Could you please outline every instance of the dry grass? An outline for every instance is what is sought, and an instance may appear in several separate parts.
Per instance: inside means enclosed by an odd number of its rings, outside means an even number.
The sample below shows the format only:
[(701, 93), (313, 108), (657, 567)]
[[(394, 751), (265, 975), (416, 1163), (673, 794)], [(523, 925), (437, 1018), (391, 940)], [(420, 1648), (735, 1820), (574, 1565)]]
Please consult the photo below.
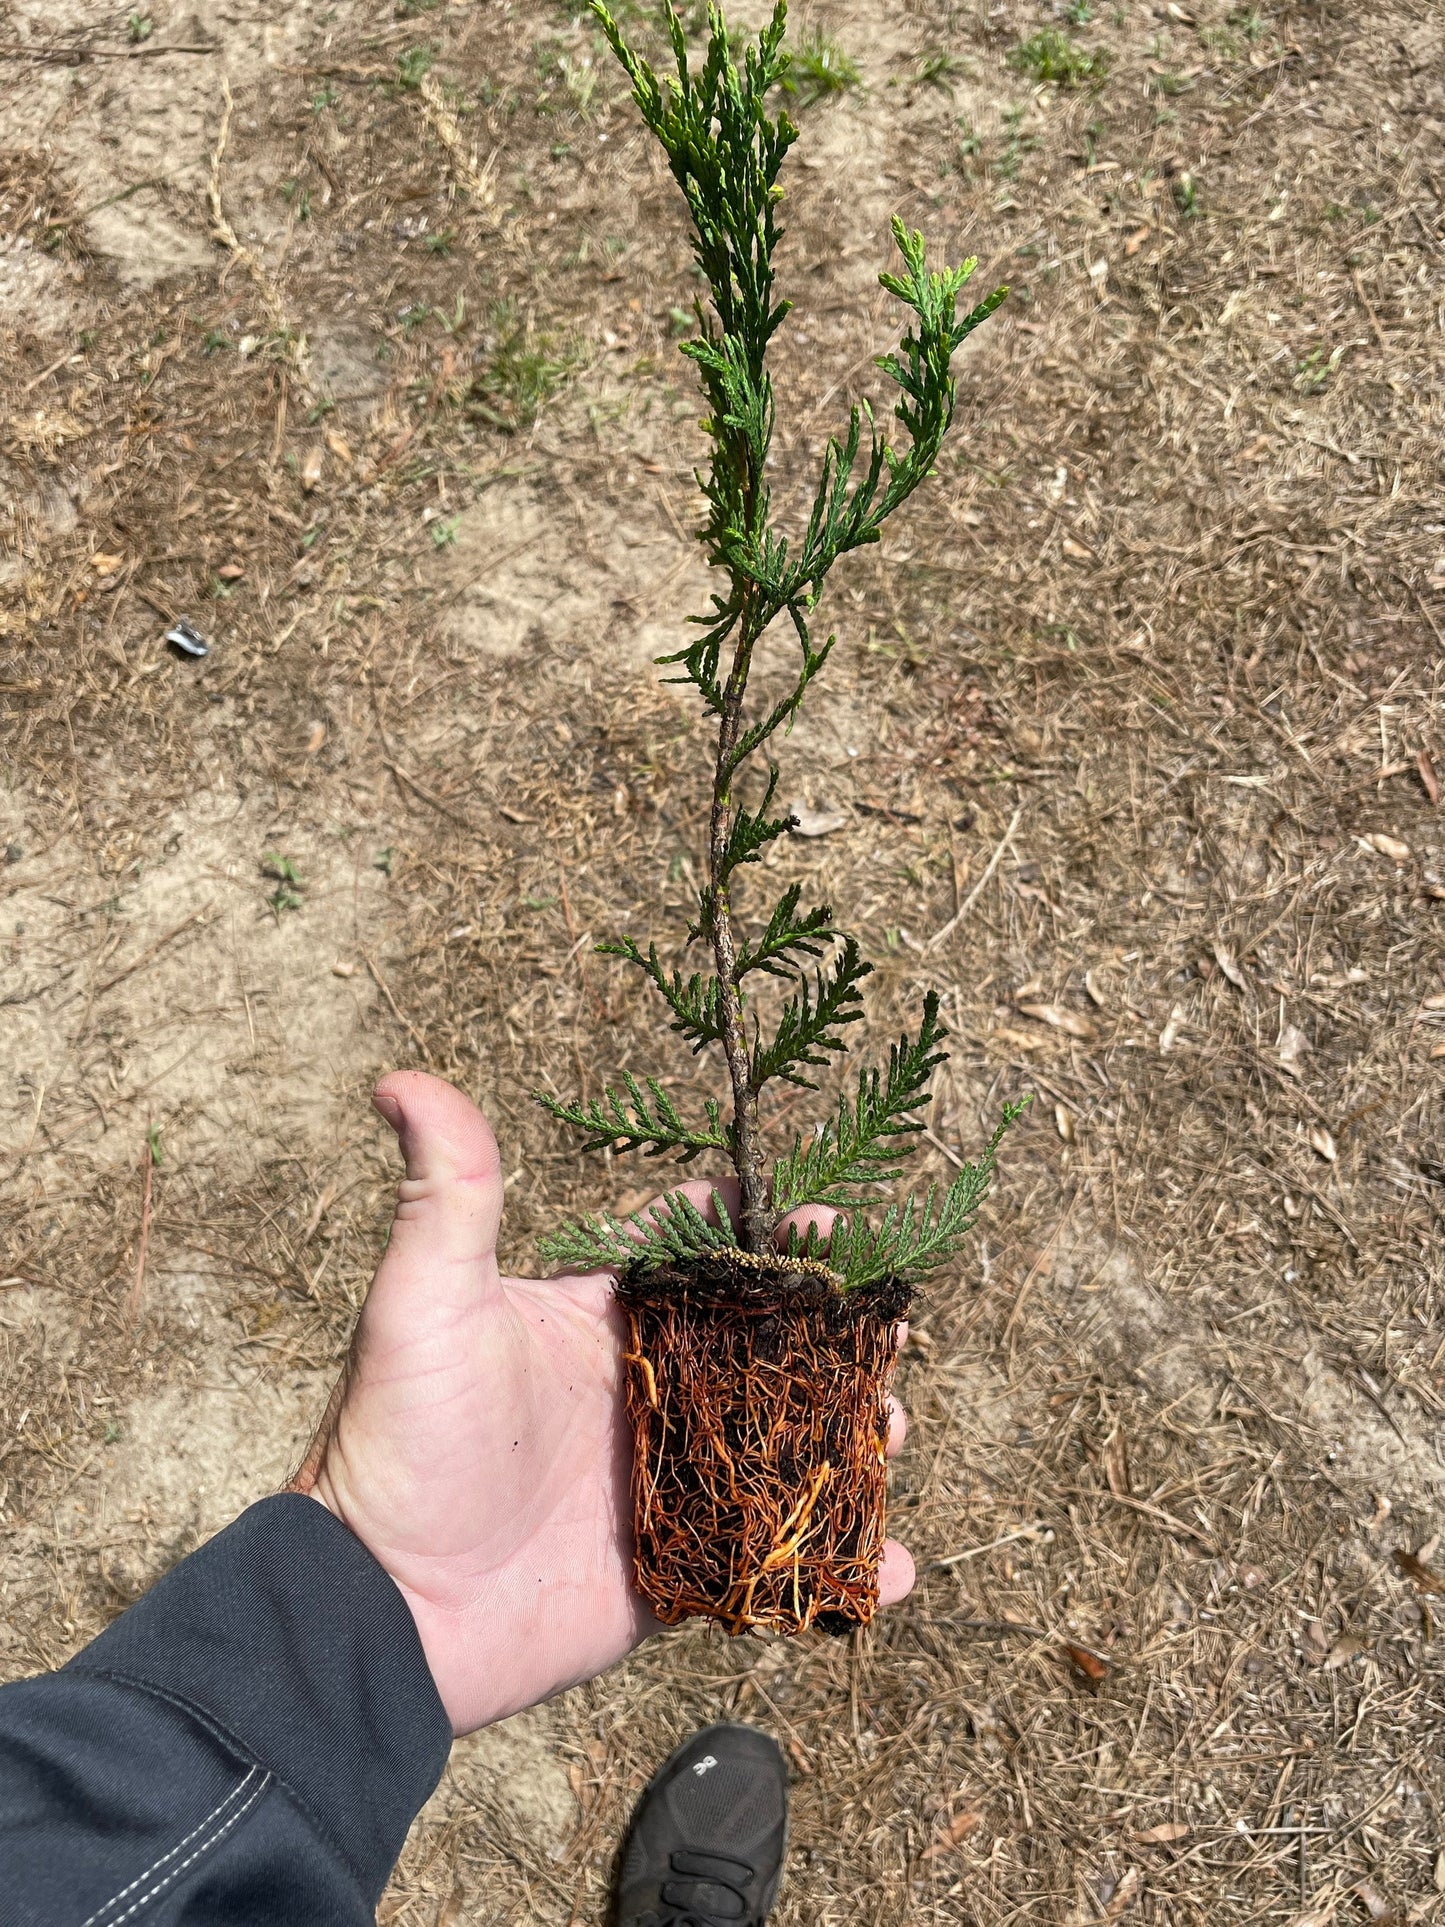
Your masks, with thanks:
[[(1006, 60), (1052, 14), (849, 0), (818, 21), (862, 67), (865, 86), (808, 108), (787, 245), (800, 307), (785, 335), (778, 498), (800, 499), (822, 440), (888, 338), (873, 283), (893, 207), (1017, 291), (966, 362), (960, 437), (891, 546), (854, 564), (835, 603), (840, 642), (825, 694), (786, 749), (785, 791), (838, 810), (846, 826), (777, 860), (829, 892), (875, 956), (874, 1039), (935, 986), (955, 1039), (930, 1122), (936, 1171), (975, 1146), (1002, 1098), (1033, 1089), (974, 1265), (930, 1295), (903, 1373), (914, 1439), (895, 1471), (896, 1522), (924, 1569), (914, 1600), (854, 1642), (728, 1643), (685, 1629), (563, 1702), (547, 1732), (579, 1803), (559, 1861), (460, 1755), (387, 1898), (385, 1919), (602, 1920), (609, 1856), (635, 1788), (688, 1725), (733, 1712), (779, 1732), (799, 1772), (786, 1923), (1434, 1920), (1444, 1907), (1441, 1669), (1432, 1595), (1397, 1562), (1445, 1529), (1445, 1280), (1441, 1264), (1441, 682), (1441, 22), (1431, 6), (1103, 7), (1069, 34), (1112, 55), (1102, 88), (1038, 93)], [(362, 1121), (365, 1078), (386, 1057), (428, 1061), (485, 1097), (507, 1150), (512, 1254), (574, 1204), (639, 1197), (647, 1172), (582, 1165), (525, 1096), (539, 1080), (572, 1090), (620, 1067), (698, 1074), (589, 937), (675, 928), (702, 799), (695, 717), (644, 666), (684, 599), (696, 412), (670, 312), (692, 289), (672, 185), (565, 7), (517, 21), (470, 6), (354, 22), (237, 87), (218, 193), (276, 296), (235, 265), (129, 289), (108, 271), (61, 157), (12, 157), (0, 205), (36, 289), (5, 342), (7, 822), (25, 857), (0, 873), (13, 1086), (4, 1124), (3, 1491), (14, 1671), (56, 1661), (209, 1524), (166, 1498), (167, 1436), (122, 1463), (126, 1425), (233, 1379), (304, 1408), (341, 1343), (386, 1215), (386, 1150)], [(204, 232), (221, 94), (206, 102), (192, 198), (164, 186), (155, 208)], [(159, 652), (160, 617), (186, 611), (219, 639), (201, 673)], [(167, 896), (204, 797), (231, 798), (249, 843), (215, 834)], [(301, 849), (304, 907), (269, 911), (259, 856)], [(301, 1442), (259, 1430), (239, 1455), (251, 1491)], [(150, 1121), (161, 1127), (138, 1321), (131, 1327)], [(354, 1032), (319, 1012), (319, 983), (355, 1004)]]

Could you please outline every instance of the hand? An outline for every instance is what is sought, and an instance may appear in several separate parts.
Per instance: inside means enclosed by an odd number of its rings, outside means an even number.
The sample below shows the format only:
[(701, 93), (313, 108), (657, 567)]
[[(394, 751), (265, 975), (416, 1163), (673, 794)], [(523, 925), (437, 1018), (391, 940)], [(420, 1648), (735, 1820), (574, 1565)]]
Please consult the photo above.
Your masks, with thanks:
[[(434, 1681), (457, 1734), (500, 1719), (606, 1669), (658, 1626), (630, 1585), (630, 1438), (619, 1392), (624, 1333), (610, 1271), (536, 1281), (501, 1278), (495, 1256), (504, 1190), (497, 1144), (482, 1114), (456, 1088), (425, 1074), (399, 1071), (381, 1080), (372, 1102), (397, 1132), (406, 1168), (387, 1248), (361, 1312), (347, 1364), (292, 1490), (310, 1493), (347, 1525), (394, 1580), (413, 1613)], [(913, 1585), (913, 1560), (890, 1540), (881, 1573), (883, 1603), (901, 1600)], [(700, 1209), (708, 1205), (712, 1184), (702, 1179), (683, 1187)], [(895, 1407), (889, 1452), (902, 1444), (903, 1416)]]

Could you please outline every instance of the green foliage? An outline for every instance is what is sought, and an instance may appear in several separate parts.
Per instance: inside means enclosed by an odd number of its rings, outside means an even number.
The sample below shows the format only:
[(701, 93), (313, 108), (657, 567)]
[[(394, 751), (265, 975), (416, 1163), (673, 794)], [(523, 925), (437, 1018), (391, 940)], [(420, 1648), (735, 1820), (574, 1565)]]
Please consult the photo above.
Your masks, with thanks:
[(712, 1225), (681, 1191), (669, 1193), (662, 1207), (621, 1219), (608, 1215), (584, 1218), (538, 1240), (544, 1259), (579, 1271), (605, 1267), (623, 1268), (640, 1263), (688, 1262), (710, 1252), (739, 1249), (737, 1235), (723, 1200), (715, 1190), (711, 1200), (718, 1222)]
[(435, 49), (429, 45), (419, 45), (404, 51), (397, 59), (397, 84), (404, 91), (418, 91), (435, 60)]
[[(694, 363), (704, 395), (710, 449), (699, 538), (718, 584), (686, 643), (662, 660), (716, 721), (718, 731), (706, 872), (689, 938), (710, 948), (712, 968), (685, 972), (629, 936), (599, 947), (639, 969), (667, 1005), (671, 1027), (696, 1053), (717, 1046), (726, 1061), (733, 1115), (708, 1102), (706, 1127), (686, 1124), (659, 1081), (624, 1075), (619, 1087), (578, 1105), (537, 1094), (552, 1115), (583, 1133), (587, 1148), (630, 1149), (689, 1160), (714, 1148), (730, 1153), (742, 1193), (735, 1226), (719, 1203), (713, 1225), (675, 1192), (649, 1216), (590, 1218), (559, 1230), (543, 1247), (552, 1260), (579, 1266), (648, 1264), (734, 1246), (755, 1254), (768, 1250), (781, 1215), (808, 1202), (848, 1209), (828, 1246), (827, 1263), (846, 1286), (923, 1273), (955, 1251), (973, 1223), (992, 1172), (997, 1133), (980, 1160), (943, 1189), (888, 1207), (871, 1227), (859, 1208), (897, 1178), (916, 1142), (934, 1074), (944, 1059), (937, 996), (927, 995), (917, 1036), (895, 1044), (885, 1071), (864, 1070), (833, 1115), (776, 1160), (768, 1179), (761, 1098), (778, 1084), (806, 1087), (846, 1049), (845, 1032), (863, 1017), (862, 985), (872, 968), (826, 904), (804, 908), (801, 883), (788, 884), (765, 917), (746, 923), (734, 898), (742, 874), (790, 829), (790, 817), (775, 812), (778, 769), (770, 766), (759, 796), (748, 766), (794, 716), (835, 645), (812, 635), (812, 617), (835, 562), (879, 540), (883, 524), (930, 474), (955, 412), (954, 352), (1006, 297), (1002, 288), (962, 313), (958, 299), (977, 263), (930, 269), (922, 236), (893, 221), (899, 264), (879, 280), (903, 311), (901, 339), (876, 365), (896, 392), (888, 434), (864, 401), (826, 445), (805, 525), (785, 529), (775, 516), (767, 471), (776, 418), (767, 351), (790, 306), (775, 290), (780, 171), (799, 130), (774, 98), (801, 100), (857, 82), (857, 69), (819, 37), (786, 49), (784, 0), (752, 45), (736, 48), (715, 5), (700, 61), (691, 64), (685, 26), (670, 0), (661, 0), (674, 70), (660, 75), (631, 48), (602, 0), (591, 7), (629, 82), (641, 116), (663, 147), (690, 214), (692, 247), (708, 295), (680, 352)], [(793, 667), (779, 694), (760, 708), (747, 702), (753, 659), (775, 623)], [(765, 979), (786, 987), (765, 1009), (754, 997)]]
[[(845, 1289), (854, 1289), (894, 1276), (919, 1278), (955, 1254), (974, 1226), (992, 1180), (998, 1144), (1022, 1106), (1006, 1105), (1003, 1117), (976, 1164), (964, 1166), (946, 1187), (930, 1186), (922, 1199), (910, 1195), (901, 1205), (890, 1205), (875, 1225), (852, 1213), (834, 1226), (827, 1247), (827, 1264), (842, 1277)], [(795, 1235), (789, 1242), (794, 1253), (803, 1248)]]
[(786, 91), (797, 99), (800, 106), (807, 106), (819, 99), (849, 90), (861, 84), (862, 74), (856, 63), (843, 49), (835, 38), (816, 28), (804, 33), (798, 46), (791, 51), (788, 70), (782, 83)]
[(1108, 56), (1102, 49), (1090, 53), (1054, 27), (1041, 30), (1012, 50), (1008, 56), (1009, 65), (1032, 78), (1036, 83), (1071, 88), (1087, 83), (1101, 84), (1109, 70)]
[(685, 1163), (706, 1149), (729, 1149), (729, 1139), (719, 1121), (720, 1105), (707, 1102), (708, 1128), (699, 1131), (686, 1125), (662, 1086), (654, 1079), (647, 1079), (651, 1105), (633, 1074), (622, 1073), (627, 1102), (609, 1086), (598, 1100), (569, 1106), (543, 1093), (537, 1093), (538, 1100), (557, 1119), (588, 1135), (584, 1149), (640, 1150), (654, 1156), (677, 1150)]
[(545, 404), (559, 392), (576, 366), (576, 354), (520, 317), (513, 302), (503, 300), (494, 305), (489, 318), (489, 346), (470, 383), (466, 403), (467, 411), (506, 431), (529, 428)]
[(276, 887), (267, 900), (278, 921), (281, 912), (300, 910), (304, 901), (301, 892), (304, 886), (298, 870), (293, 860), (279, 853), (267, 852), (261, 859), (262, 874), (276, 881)]
[(951, 90), (954, 79), (967, 71), (967, 64), (957, 56), (942, 49), (935, 49), (924, 54), (920, 59), (917, 70), (917, 77), (921, 84), (935, 86), (944, 90)]

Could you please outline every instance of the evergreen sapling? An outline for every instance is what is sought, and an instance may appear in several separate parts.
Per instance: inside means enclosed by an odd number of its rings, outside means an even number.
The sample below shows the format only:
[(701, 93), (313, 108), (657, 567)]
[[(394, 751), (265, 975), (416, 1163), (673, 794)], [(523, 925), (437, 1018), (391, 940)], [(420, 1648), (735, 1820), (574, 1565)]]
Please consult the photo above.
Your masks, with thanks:
[[(785, 0), (739, 63), (719, 9), (710, 7), (706, 56), (690, 72), (684, 28), (670, 0), (663, 6), (677, 71), (662, 78), (625, 41), (602, 0), (591, 7), (628, 78), (645, 123), (662, 144), (691, 216), (692, 246), (710, 299), (697, 302), (699, 333), (681, 348), (695, 363), (706, 400), (710, 466), (698, 479), (708, 507), (699, 537), (721, 584), (687, 644), (664, 659), (716, 720), (716, 752), (705, 873), (689, 941), (706, 944), (712, 967), (685, 975), (628, 936), (598, 947), (637, 968), (669, 1007), (672, 1029), (697, 1052), (715, 1045), (726, 1062), (731, 1103), (705, 1102), (702, 1120), (684, 1118), (659, 1081), (627, 1075), (586, 1104), (537, 1095), (552, 1115), (584, 1134), (586, 1149), (619, 1148), (689, 1161), (710, 1151), (729, 1155), (741, 1190), (736, 1220), (714, 1192), (715, 1224), (679, 1192), (649, 1214), (588, 1216), (543, 1240), (544, 1255), (571, 1268), (681, 1266), (721, 1253), (772, 1254), (779, 1219), (807, 1203), (842, 1209), (826, 1241), (791, 1231), (784, 1262), (827, 1271), (845, 1294), (889, 1279), (908, 1286), (958, 1250), (975, 1221), (992, 1174), (998, 1142), (1019, 1107), (1010, 1105), (975, 1165), (869, 1220), (862, 1208), (898, 1178), (918, 1139), (934, 1072), (945, 1058), (937, 995), (926, 993), (917, 1030), (892, 1046), (885, 1069), (864, 1069), (831, 1115), (767, 1166), (763, 1098), (777, 1084), (816, 1088), (811, 1077), (846, 1049), (843, 1032), (863, 1016), (861, 985), (872, 968), (826, 904), (804, 908), (801, 885), (788, 885), (765, 919), (743, 920), (737, 897), (742, 872), (790, 829), (790, 816), (775, 808), (779, 769), (753, 776), (773, 740), (793, 719), (833, 651), (835, 637), (815, 641), (814, 615), (831, 568), (844, 555), (878, 541), (884, 524), (930, 474), (955, 412), (954, 351), (1006, 298), (1002, 287), (962, 315), (956, 303), (977, 262), (930, 270), (922, 235), (892, 221), (901, 267), (879, 279), (908, 312), (906, 333), (879, 365), (897, 386), (898, 440), (887, 439), (866, 402), (852, 409), (845, 434), (829, 440), (805, 530), (788, 536), (775, 522), (766, 472), (775, 416), (768, 350), (791, 305), (774, 292), (781, 168), (799, 130), (768, 98), (786, 89)], [(746, 700), (760, 645), (776, 624), (793, 652), (792, 687), (761, 709)], [(764, 976), (787, 981), (789, 994), (765, 1033), (753, 991)]]

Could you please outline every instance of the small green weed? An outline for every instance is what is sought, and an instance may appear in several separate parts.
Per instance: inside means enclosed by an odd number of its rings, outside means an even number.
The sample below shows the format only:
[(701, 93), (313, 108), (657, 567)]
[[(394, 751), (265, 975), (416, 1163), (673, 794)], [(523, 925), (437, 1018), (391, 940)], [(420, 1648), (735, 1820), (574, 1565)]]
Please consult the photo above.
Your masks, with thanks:
[(542, 406), (562, 388), (576, 363), (575, 351), (556, 345), (550, 335), (537, 332), (518, 315), (513, 303), (501, 302), (492, 310), (489, 350), (471, 381), (466, 405), (469, 412), (508, 432), (531, 426)]
[(789, 66), (781, 84), (803, 107), (823, 98), (845, 92), (862, 84), (862, 73), (857, 64), (834, 37), (817, 28), (805, 31), (796, 47), (792, 48)]
[(1036, 149), (1038, 143), (1035, 137), (1021, 133), (1021, 124), (1026, 110), (1024, 106), (1014, 105), (1001, 109), (1001, 116), (1007, 135), (1004, 150), (995, 165), (995, 172), (1005, 180), (1015, 180), (1020, 172), (1023, 157)]
[(959, 57), (944, 50), (933, 50), (923, 55), (919, 62), (917, 76), (920, 83), (951, 90), (954, 80), (968, 71), (967, 64)]
[(202, 343), (202, 351), (204, 355), (209, 356), (232, 345), (229, 335), (222, 329), (209, 329), (204, 336)]
[(1198, 217), (1201, 211), (1198, 200), (1198, 191), (1196, 179), (1191, 173), (1185, 172), (1178, 177), (1173, 184), (1172, 193), (1176, 208), (1182, 217), (1189, 219)]
[(1069, 0), (1064, 16), (1068, 23), (1075, 26), (1088, 24), (1092, 18), (1092, 7), (1089, 0)]
[(395, 851), (392, 846), (386, 846), (378, 850), (373, 860), (373, 867), (388, 877), (393, 876)]
[(437, 551), (456, 544), (461, 517), (457, 515), (449, 518), (436, 520), (429, 524), (429, 534), (433, 546)]
[(158, 1167), (165, 1163), (161, 1140), (160, 1126), (152, 1122), (147, 1129), (147, 1143), (151, 1163)]
[(433, 66), (436, 55), (436, 49), (426, 43), (404, 51), (397, 59), (397, 83), (403, 91), (419, 91), (422, 82)]
[(1106, 78), (1109, 68), (1108, 54), (1102, 50), (1088, 51), (1054, 27), (1040, 31), (1013, 49), (1008, 56), (1008, 64), (1017, 71), (1027, 74), (1039, 84), (1050, 84), (1063, 88), (1071, 88), (1086, 84), (1099, 85)]
[(1318, 346), (1297, 363), (1293, 384), (1296, 390), (1305, 394), (1316, 394), (1323, 390), (1337, 371), (1346, 349), (1345, 343), (1328, 354), (1323, 345)]
[(326, 82), (313, 93), (310, 103), (310, 108), (313, 115), (318, 115), (336, 107), (340, 101), (340, 93), (330, 82)]
[(303, 903), (301, 878), (293, 860), (279, 853), (269, 852), (262, 856), (261, 869), (263, 875), (274, 880), (277, 886), (267, 900), (278, 919), (282, 912), (299, 910)]
[(542, 113), (569, 112), (584, 120), (589, 120), (599, 75), (590, 55), (554, 48), (539, 53), (537, 66), (542, 88), (535, 105)]
[(130, 13), (127, 22), (127, 36), (131, 44), (141, 44), (150, 38), (154, 30), (154, 24), (151, 18), (145, 14), (138, 11)]
[(1227, 18), (1227, 24), (1242, 32), (1251, 45), (1261, 39), (1268, 30), (1269, 23), (1255, 7), (1239, 7), (1230, 12)]
[(424, 247), (427, 252), (444, 257), (450, 255), (456, 236), (456, 228), (448, 228), (426, 236), (424, 240)]

